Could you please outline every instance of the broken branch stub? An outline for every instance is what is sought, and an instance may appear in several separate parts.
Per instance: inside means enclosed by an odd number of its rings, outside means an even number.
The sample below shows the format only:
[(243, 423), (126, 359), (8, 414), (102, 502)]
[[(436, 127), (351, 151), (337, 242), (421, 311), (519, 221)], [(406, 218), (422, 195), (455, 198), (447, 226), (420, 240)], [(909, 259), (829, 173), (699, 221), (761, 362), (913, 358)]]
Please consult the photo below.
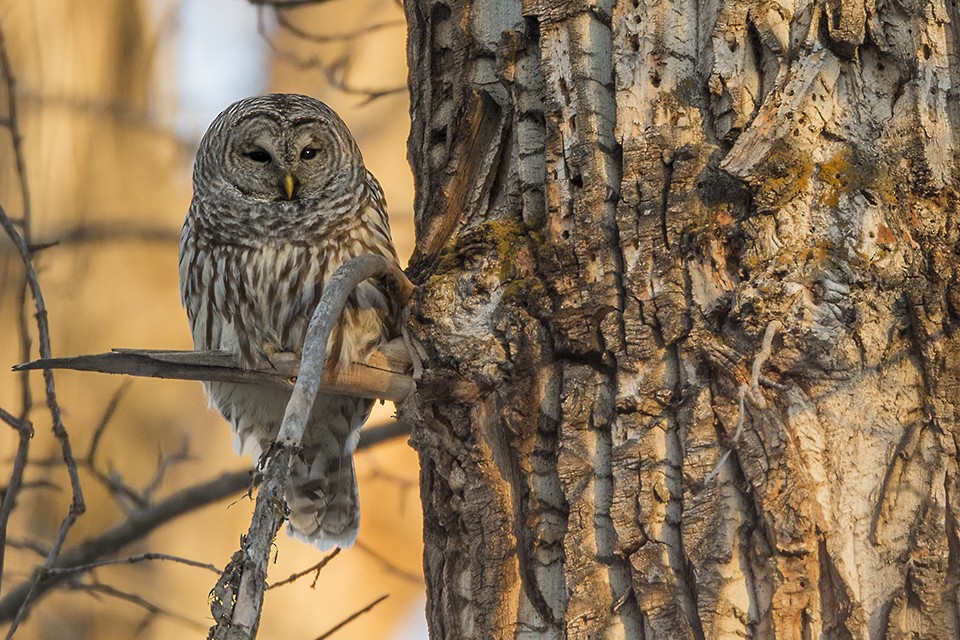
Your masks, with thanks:
[[(111, 352), (69, 357), (45, 358), (17, 365), (12, 369), (16, 371), (50, 369), (62, 369), (158, 378), (257, 384), (293, 388), (301, 364), (295, 353), (283, 352), (275, 354), (267, 366), (251, 370), (241, 365), (233, 353), (225, 351), (181, 351), (134, 349), (115, 349)], [(321, 380), (320, 391), (367, 398), (400, 401), (408, 396), (414, 386), (410, 375), (411, 365), (409, 355), (401, 339), (396, 339), (375, 349), (364, 363), (352, 363), (339, 372), (325, 372)]]

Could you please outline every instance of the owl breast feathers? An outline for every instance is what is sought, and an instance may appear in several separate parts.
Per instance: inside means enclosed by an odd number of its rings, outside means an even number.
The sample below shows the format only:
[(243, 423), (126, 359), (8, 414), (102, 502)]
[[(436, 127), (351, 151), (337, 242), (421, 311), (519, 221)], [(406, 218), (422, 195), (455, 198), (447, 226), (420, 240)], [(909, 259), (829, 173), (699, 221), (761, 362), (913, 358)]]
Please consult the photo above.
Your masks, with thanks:
[[(341, 263), (368, 252), (396, 261), (381, 187), (364, 166), (359, 149), (343, 121), (322, 102), (303, 95), (276, 94), (245, 99), (230, 106), (215, 119), (201, 141), (194, 168), (194, 194), (181, 234), (179, 260), (180, 288), (196, 348), (234, 351), (246, 366), (265, 364), (276, 351), (300, 352), (306, 328), (326, 283)], [(359, 527), (359, 503), (352, 455), (372, 404), (370, 400), (320, 393), (304, 435), (302, 455), (293, 463), (286, 495), (290, 511), (288, 533), (323, 549), (353, 544)], [(342, 367), (353, 361), (363, 361), (372, 348), (396, 335), (397, 308), (380, 283), (366, 280), (353, 292), (336, 326), (328, 348), (328, 366)], [(251, 454), (255, 462), (277, 435), (290, 391), (245, 384), (206, 383), (209, 398), (233, 425), (238, 451)]]

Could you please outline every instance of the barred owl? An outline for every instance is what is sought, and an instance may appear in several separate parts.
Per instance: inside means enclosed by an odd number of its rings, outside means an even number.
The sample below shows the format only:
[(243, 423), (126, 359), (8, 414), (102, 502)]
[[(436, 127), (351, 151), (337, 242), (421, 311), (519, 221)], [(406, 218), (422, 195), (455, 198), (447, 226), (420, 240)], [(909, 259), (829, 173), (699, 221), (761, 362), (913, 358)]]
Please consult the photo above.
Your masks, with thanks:
[[(245, 366), (265, 365), (277, 351), (301, 352), (306, 328), (326, 282), (342, 262), (369, 252), (396, 262), (381, 187), (363, 163), (359, 149), (343, 121), (324, 103), (303, 95), (276, 94), (244, 99), (230, 106), (215, 119), (201, 140), (194, 168), (194, 194), (182, 231), (179, 254), (180, 289), (196, 348), (234, 351)], [(360, 427), (369, 415), (372, 401), (339, 395), (319, 394), (304, 435), (302, 452), (292, 465), (286, 497), (289, 508), (288, 534), (324, 549), (353, 544), (359, 527), (358, 491), (352, 456), (358, 442)], [(206, 383), (209, 398), (232, 425), (238, 452), (251, 454), (256, 462), (278, 433), (290, 391), (246, 384)], [(353, 292), (328, 344), (328, 367), (342, 367), (353, 361), (362, 361), (374, 346), (396, 335), (397, 308), (381, 282), (365, 281)]]

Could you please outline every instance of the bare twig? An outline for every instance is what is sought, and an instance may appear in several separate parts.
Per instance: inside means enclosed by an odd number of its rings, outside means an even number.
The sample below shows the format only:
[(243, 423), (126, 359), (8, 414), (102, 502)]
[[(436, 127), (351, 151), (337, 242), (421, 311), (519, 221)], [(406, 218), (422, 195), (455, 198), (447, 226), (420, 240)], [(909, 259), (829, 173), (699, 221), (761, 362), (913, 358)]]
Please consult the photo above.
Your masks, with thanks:
[(124, 381), (116, 390), (104, 410), (91, 438), (86, 457), (87, 463), (92, 467), (96, 467), (95, 458), (102, 436), (119, 406), (120, 402), (130, 387), (132, 381)]
[(397, 420), (377, 427), (362, 429), (360, 437), (360, 443), (358, 446), (358, 450), (364, 449), (394, 438), (406, 435), (410, 435), (411, 428), (408, 423)]
[(402, 26), (406, 23), (402, 20), (394, 20), (372, 24), (353, 31), (337, 33), (323, 34), (307, 32), (288, 19), (285, 13), (278, 10), (276, 13), (277, 23), (283, 28), (300, 39), (319, 44), (349, 40), (383, 29)]
[[(32, 402), (32, 394), (27, 373), (20, 376), (21, 413), (18, 419), (4, 411), (4, 421), (18, 431), (18, 444), (10, 479), (0, 507), (0, 590), (2, 585), (8, 523), (22, 485), (23, 477), (29, 455), (29, 448), (34, 431), (28, 417)], [(7, 53), (4, 34), (0, 28), (0, 74), (6, 87), (8, 113), (4, 123), (11, 136), (15, 167), (22, 198), (23, 214), (20, 224), (25, 236), (29, 238), (30, 228), (30, 200), (17, 116), (16, 82)], [(20, 338), (19, 342), (22, 356), (30, 357), (30, 337), (24, 303), (27, 285), (25, 279), (20, 289), (19, 310)], [(7, 232), (17, 233), (12, 220), (0, 209)], [(25, 257), (21, 250), (21, 256), (29, 263), (29, 253)]]
[(56, 567), (49, 570), (47, 575), (54, 576), (69, 576), (87, 572), (101, 567), (117, 565), (127, 565), (156, 560), (169, 561), (194, 567), (205, 569), (219, 575), (221, 570), (212, 564), (200, 562), (172, 555), (160, 553), (144, 553), (124, 558), (99, 561), (86, 564), (67, 567)]
[(18, 420), (19, 424), (16, 428), (18, 432), (19, 440), (9, 483), (3, 493), (2, 503), (0, 503), (0, 587), (2, 587), (2, 579), (7, 536), (7, 525), (18, 495), (23, 486), (23, 476), (27, 461), (30, 441), (33, 436), (33, 427), (27, 420)]
[[(269, 35), (265, 22), (263, 10), (265, 3), (258, 7), (258, 32), (276, 56), (294, 66), (301, 69), (310, 69), (314, 68), (322, 70), (328, 82), (343, 93), (365, 97), (363, 105), (385, 96), (405, 92), (407, 88), (406, 84), (382, 89), (358, 88), (348, 84), (346, 71), (350, 58), (347, 54), (328, 64), (318, 55), (302, 58), (280, 48)], [(293, 27), (283, 17), (279, 6), (277, 11), (278, 23), (299, 37), (316, 42), (323, 42), (325, 37), (300, 31)], [(378, 23), (351, 34), (345, 34), (347, 38), (389, 26), (391, 23)], [(332, 41), (341, 37), (332, 34), (327, 41)]]
[[(44, 300), (29, 249), (31, 238), (31, 213), (29, 191), (18, 123), (16, 103), (16, 86), (2, 31), (0, 31), (0, 68), (7, 88), (8, 102), (7, 125), (12, 137), (15, 162), (22, 199), (21, 234), (4, 209), (0, 206), (0, 226), (16, 247), (24, 267), (26, 282), (34, 301), (35, 319), (38, 331), (40, 357), (51, 357), (49, 328)], [(75, 521), (85, 510), (85, 506), (77, 468), (68, 434), (63, 424), (52, 371), (46, 369), (43, 373), (48, 410), (51, 415), (53, 432), (59, 443), (70, 481), (72, 492), (71, 503), (44, 564), (44, 569), (53, 566), (68, 531)], [(5, 540), (9, 517), (16, 500), (27, 458), (32, 427), (24, 420), (13, 470), (13, 475), (0, 510), (0, 543)], [(28, 611), (32, 597), (28, 593), (6, 637), (11, 639)], [(24, 379), (21, 384), (24, 391), (23, 419), (30, 409), (28, 381)], [(28, 344), (28, 333), (22, 329), (22, 344)], [(3, 557), (3, 548), (0, 544), (0, 559)]]
[(32, 213), (30, 193), (26, 172), (25, 160), (22, 149), (22, 140), (18, 120), (17, 95), (17, 84), (6, 48), (4, 33), (0, 29), (0, 69), (7, 91), (7, 116), (5, 124), (11, 135), (15, 168), (22, 200), (23, 213), (20, 225), (25, 238), (31, 238), (31, 225)]
[(389, 281), (400, 293), (399, 298), (405, 302), (413, 288), (399, 267), (380, 256), (365, 255), (353, 259), (342, 265), (325, 285), (323, 293), (307, 329), (298, 379), (290, 398), (274, 444), (265, 455), (263, 477), (249, 531), (212, 592), (211, 609), (216, 623), (207, 637), (213, 640), (254, 639), (257, 633), (266, 585), (267, 566), (273, 541), (287, 514), (284, 495), (293, 453), (299, 446), (315, 399), (319, 391), (329, 337), (349, 296), (358, 284), (369, 278), (381, 277)]
[(349, 55), (344, 55), (333, 63), (323, 67), (327, 81), (338, 90), (346, 94), (362, 96), (366, 98), (361, 104), (366, 104), (385, 96), (405, 92), (407, 88), (406, 84), (380, 89), (374, 89), (355, 87), (347, 81), (350, 59)]
[(30, 539), (8, 538), (6, 542), (7, 547), (13, 549), (22, 549), (29, 550), (40, 556), (41, 558), (45, 558), (48, 552), (48, 548), (36, 540)]
[[(155, 227), (114, 222), (108, 225), (104, 224), (86, 223), (48, 237), (35, 238), (27, 244), (31, 254), (52, 248), (90, 244), (133, 241), (176, 245), (180, 235), (178, 230), (161, 227)], [(7, 242), (0, 240), (0, 254), (14, 250), (14, 247)], [(130, 213), (130, 217), (150, 217), (147, 213)]]
[(292, 574), (287, 578), (276, 583), (271, 584), (266, 587), (266, 591), (272, 589), (292, 583), (304, 576), (314, 572), (317, 572), (311, 588), (316, 585), (316, 580), (322, 569), (340, 553), (341, 549), (336, 547), (332, 552), (317, 563), (309, 568), (299, 572)]
[(162, 451), (158, 451), (158, 458), (157, 469), (152, 479), (147, 484), (139, 494), (139, 499), (145, 504), (150, 502), (155, 491), (159, 489), (167, 472), (173, 465), (194, 459), (190, 453), (189, 440), (185, 437), (182, 446), (178, 452), (168, 455), (164, 455)]
[(360, 610), (352, 614), (332, 628), (316, 638), (315, 640), (324, 640), (330, 637), (336, 632), (354, 620), (370, 611), (377, 605), (388, 597), (389, 593), (381, 596)]
[[(250, 482), (251, 474), (249, 470), (224, 474), (208, 482), (190, 487), (174, 494), (161, 502), (133, 513), (126, 521), (95, 537), (87, 540), (59, 557), (54, 567), (48, 569), (73, 567), (89, 564), (104, 556), (115, 553), (127, 545), (143, 538), (160, 526), (189, 512), (244, 491)], [(0, 602), (0, 622), (9, 621), (20, 610), (31, 588), (36, 585), (36, 597), (61, 584), (66, 576), (53, 574), (41, 570), (39, 580), (30, 580), (4, 595)]]
[(6, 423), (15, 429), (19, 429), (22, 425), (22, 420), (13, 415), (2, 408), (0, 408), (0, 420)]
[[(172, 379), (199, 380), (261, 384), (291, 388), (293, 379), (299, 375), (299, 361), (294, 353), (279, 353), (272, 357), (270, 364), (260, 369), (248, 369), (239, 364), (234, 353), (223, 351), (174, 351), (117, 349), (109, 353), (60, 358), (47, 358), (14, 366), (15, 371), (39, 369), (66, 369)], [(395, 340), (374, 351), (366, 362), (352, 364), (342, 371), (325, 373), (321, 386), (321, 391), (361, 397), (397, 401), (405, 399), (412, 389), (409, 356), (401, 340)]]

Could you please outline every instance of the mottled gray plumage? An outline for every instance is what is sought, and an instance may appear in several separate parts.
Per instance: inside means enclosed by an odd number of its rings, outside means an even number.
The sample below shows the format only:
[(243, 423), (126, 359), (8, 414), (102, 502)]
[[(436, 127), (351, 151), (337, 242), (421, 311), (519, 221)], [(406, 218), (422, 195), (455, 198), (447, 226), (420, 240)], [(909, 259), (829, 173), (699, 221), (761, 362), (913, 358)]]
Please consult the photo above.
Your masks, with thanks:
[[(303, 95), (275, 94), (245, 99), (230, 106), (215, 119), (201, 141), (194, 168), (194, 196), (183, 227), (180, 245), (180, 287), (197, 349), (233, 350), (249, 366), (264, 363), (277, 351), (300, 351), (309, 319), (330, 276), (346, 260), (368, 252), (396, 260), (380, 185), (364, 166), (361, 155), (347, 127), (335, 113), (320, 101)], [(288, 533), (323, 549), (353, 544), (359, 526), (359, 508), (352, 454), (372, 403), (368, 400), (320, 393), (304, 436), (302, 456), (294, 463), (286, 496), (290, 510)], [(255, 461), (276, 435), (290, 394), (286, 391), (242, 384), (208, 383), (209, 398), (233, 425), (238, 451), (251, 453)], [(396, 308), (379, 283), (366, 281), (354, 291), (328, 345), (328, 366), (339, 367), (365, 358), (373, 346), (395, 336)]]

